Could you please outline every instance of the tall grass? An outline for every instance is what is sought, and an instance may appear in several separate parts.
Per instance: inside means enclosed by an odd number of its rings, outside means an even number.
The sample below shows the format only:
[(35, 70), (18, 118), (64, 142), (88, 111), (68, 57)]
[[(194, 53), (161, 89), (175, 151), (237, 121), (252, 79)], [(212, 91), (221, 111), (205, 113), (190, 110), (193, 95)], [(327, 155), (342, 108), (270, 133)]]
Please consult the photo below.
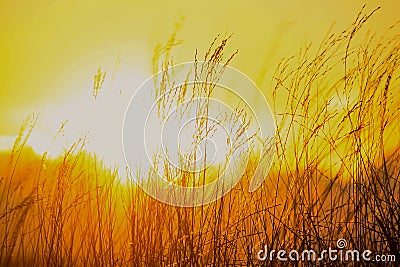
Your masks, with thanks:
[[(310, 45), (302, 48), (297, 55), (281, 60), (274, 73), (271, 93), (273, 110), (278, 122), (276, 146), (277, 156), (263, 186), (253, 193), (248, 193), (248, 186), (257, 163), (257, 157), (250, 158), (241, 181), (230, 193), (208, 205), (190, 208), (168, 206), (151, 198), (132, 182), (122, 183), (116, 170), (107, 167), (93, 155), (85, 152), (85, 138), (78, 140), (58, 159), (50, 159), (46, 155), (38, 156), (25, 144), (38, 118), (33, 117), (23, 125), (12, 152), (0, 154), (0, 265), (79, 266), (273, 266), (288, 266), (283, 261), (261, 262), (257, 260), (257, 251), (265, 246), (270, 250), (312, 249), (319, 251), (335, 246), (336, 239), (345, 238), (349, 243), (348, 247), (361, 250), (366, 249), (382, 254), (392, 254), (400, 261), (399, 116), (400, 97), (395, 90), (399, 87), (399, 72), (400, 44), (399, 36), (388, 33), (382, 39), (370, 33), (361, 41), (357, 35), (371, 14), (361, 12), (349, 28), (338, 34), (329, 33), (317, 49)], [(227, 40), (223, 39), (220, 45), (213, 42), (208, 54), (214, 60), (221, 60)], [(342, 262), (329, 262), (330, 266), (343, 266)], [(172, 64), (168, 54), (163, 67)], [(346, 265), (364, 265), (363, 261)], [(148, 173), (137, 173), (147, 178)], [(200, 178), (207, 179), (205, 171)], [(316, 265), (306, 262), (301, 265)], [(226, 64), (232, 59), (228, 55)], [(170, 45), (176, 43), (171, 38)]]

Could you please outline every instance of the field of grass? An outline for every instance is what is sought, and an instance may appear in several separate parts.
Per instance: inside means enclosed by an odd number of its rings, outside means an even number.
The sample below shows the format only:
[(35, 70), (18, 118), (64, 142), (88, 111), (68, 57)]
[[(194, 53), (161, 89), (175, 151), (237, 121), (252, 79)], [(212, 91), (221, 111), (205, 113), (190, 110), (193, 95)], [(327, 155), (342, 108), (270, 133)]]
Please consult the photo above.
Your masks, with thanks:
[[(0, 154), (0, 266), (259, 266), (288, 266), (287, 262), (273, 261), (262, 262), (257, 259), (257, 252), (265, 247), (271, 250), (313, 249), (319, 251), (335, 246), (338, 239), (345, 238), (350, 248), (394, 256), (400, 261), (400, 101), (399, 86), (400, 37), (388, 31), (383, 37), (370, 33), (358, 35), (369, 16), (361, 12), (355, 22), (346, 30), (337, 34), (329, 33), (319, 46), (309, 45), (302, 47), (296, 55), (283, 59), (276, 67), (270, 88), (265, 89), (265, 95), (271, 97), (271, 105), (277, 124), (275, 148), (276, 156), (265, 183), (253, 193), (248, 192), (249, 182), (252, 178), (257, 156), (250, 158), (245, 173), (237, 186), (225, 196), (208, 205), (189, 208), (169, 206), (149, 197), (131, 179), (124, 183), (116, 170), (106, 166), (92, 154), (85, 152), (85, 138), (78, 140), (62, 155), (55, 159), (36, 154), (25, 144), (38, 118), (29, 118), (22, 127), (12, 151)], [(223, 61), (223, 51), (227, 42), (223, 40), (209, 55), (209, 61), (230, 62), (229, 56)], [(344, 262), (332, 261), (321, 265), (344, 266)], [(364, 266), (366, 262), (346, 262), (348, 266), (357, 265)], [(302, 266), (315, 266), (316, 263), (302, 262)], [(381, 263), (386, 267), (397, 263)]]

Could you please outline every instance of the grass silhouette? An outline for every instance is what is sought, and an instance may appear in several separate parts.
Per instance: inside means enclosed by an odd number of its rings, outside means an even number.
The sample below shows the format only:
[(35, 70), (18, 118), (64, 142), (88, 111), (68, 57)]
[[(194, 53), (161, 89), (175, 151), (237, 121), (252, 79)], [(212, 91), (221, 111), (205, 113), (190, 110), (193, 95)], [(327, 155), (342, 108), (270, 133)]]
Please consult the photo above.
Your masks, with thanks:
[[(338, 34), (328, 34), (316, 50), (310, 45), (302, 48), (297, 55), (282, 60), (277, 66), (272, 83), (273, 112), (277, 119), (276, 158), (265, 183), (252, 194), (247, 191), (258, 158), (255, 154), (247, 164), (246, 171), (238, 185), (224, 197), (208, 205), (190, 208), (168, 206), (151, 198), (130, 180), (126, 183), (121, 182), (117, 170), (107, 167), (92, 154), (85, 152), (85, 138), (78, 140), (57, 159), (49, 159), (46, 154), (37, 155), (25, 144), (38, 119), (34, 116), (25, 122), (11, 152), (0, 154), (0, 265), (5, 266), (22, 265), (71, 266), (287, 266), (284, 261), (260, 262), (257, 258), (257, 251), (265, 246), (270, 250), (313, 249), (318, 252), (334, 246), (339, 238), (345, 238), (350, 248), (394, 255), (400, 261), (400, 215), (399, 116), (400, 96), (395, 90), (399, 85), (399, 73), (400, 43), (399, 36), (387, 34), (380, 39), (372, 34), (366, 36), (360, 44), (357, 34), (371, 15), (361, 11), (352, 26)], [(223, 50), (229, 39), (223, 39), (219, 46), (216, 38), (206, 56), (207, 60), (222, 62)], [(207, 179), (210, 174), (204, 171), (201, 177), (189, 177), (184, 173), (170, 174), (180, 176), (182, 185), (194, 184), (195, 179)], [(169, 47), (161, 68), (171, 65)], [(164, 102), (158, 107), (161, 114), (170, 103)], [(158, 88), (162, 92), (167, 84), (165, 79)], [(330, 262), (330, 266), (342, 266), (343, 262)], [(367, 265), (362, 262), (350, 262), (349, 265)], [(172, 47), (175, 43), (174, 36), (168, 43)], [(303, 262), (304, 267), (316, 263)], [(94, 92), (99, 93), (99, 85)], [(228, 57), (226, 64), (233, 58)], [(145, 177), (150, 174), (140, 173)]]

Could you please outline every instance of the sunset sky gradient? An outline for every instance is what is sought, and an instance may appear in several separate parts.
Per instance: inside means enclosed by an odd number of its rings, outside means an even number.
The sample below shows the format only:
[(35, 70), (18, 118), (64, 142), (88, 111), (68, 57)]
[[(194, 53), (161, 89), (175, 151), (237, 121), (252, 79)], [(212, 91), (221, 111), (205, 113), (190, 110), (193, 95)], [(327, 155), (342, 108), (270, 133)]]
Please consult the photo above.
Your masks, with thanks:
[[(369, 11), (381, 6), (381, 10), (369, 21), (366, 27), (380, 33), (398, 20), (399, 5), (397, 0), (375, 1), (217, 1), (202, 1), (201, 5), (194, 1), (45, 1), (0, 1), (0, 63), (0, 150), (9, 149), (23, 120), (33, 111), (40, 115), (39, 124), (29, 143), (39, 154), (52, 148), (56, 155), (66, 142), (72, 142), (83, 133), (92, 132), (91, 148), (110, 162), (121, 162), (120, 141), (123, 114), (130, 98), (141, 83), (152, 74), (151, 59), (155, 45), (166, 42), (177, 26), (178, 38), (184, 42), (174, 52), (174, 61), (178, 63), (192, 60), (196, 48), (202, 53), (217, 34), (224, 36), (234, 33), (228, 48), (233, 51), (239, 48), (239, 53), (231, 65), (245, 73), (267, 93), (275, 63), (282, 57), (294, 54), (305, 42), (320, 42), (331, 26), (337, 32), (349, 26), (365, 2)], [(96, 101), (92, 98), (93, 78), (100, 66), (107, 73), (104, 90)], [(60, 146), (49, 144), (62, 123), (69, 120)]]

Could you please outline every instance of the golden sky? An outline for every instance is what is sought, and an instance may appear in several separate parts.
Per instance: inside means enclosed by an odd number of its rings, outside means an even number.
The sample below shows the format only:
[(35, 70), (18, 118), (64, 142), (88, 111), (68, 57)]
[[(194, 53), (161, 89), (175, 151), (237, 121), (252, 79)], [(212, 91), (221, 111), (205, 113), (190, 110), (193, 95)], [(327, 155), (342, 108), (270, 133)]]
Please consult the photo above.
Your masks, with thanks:
[[(64, 119), (78, 120), (83, 117), (89, 120), (95, 120), (92, 113), (97, 113), (98, 125), (94, 123), (92, 129), (102, 132), (106, 129), (101, 126), (107, 116), (115, 123), (114, 127), (118, 127), (120, 121), (112, 119), (112, 109), (125, 109), (126, 100), (117, 99), (109, 106), (99, 104), (91, 109), (85, 97), (90, 97), (94, 75), (100, 66), (107, 71), (109, 85), (117, 90), (133, 91), (151, 72), (151, 57), (154, 46), (165, 42), (174, 30), (174, 24), (181, 21), (178, 36), (184, 43), (174, 51), (175, 63), (192, 60), (195, 48), (204, 51), (217, 34), (225, 35), (234, 34), (229, 46), (232, 51), (239, 48), (239, 54), (231, 64), (256, 80), (264, 66), (273, 68), (275, 62), (281, 57), (295, 53), (301, 45), (308, 41), (319, 42), (335, 21), (334, 31), (340, 31), (351, 23), (365, 2), (367, 12), (379, 6), (383, 7), (369, 22), (367, 27), (378, 32), (390, 26), (398, 19), (399, 4), (397, 0), (375, 1), (349, 1), (345, 0), (331, 1), (232, 1), (46, 1), (1, 1), (0, 3), (0, 136), (15, 136), (22, 121), (29, 112), (43, 112), (45, 116), (40, 127), (42, 134), (51, 136)], [(113, 97), (109, 95), (106, 100), (113, 101)], [(104, 146), (103, 151), (108, 151), (110, 147)], [(104, 138), (109, 138), (105, 131)]]

